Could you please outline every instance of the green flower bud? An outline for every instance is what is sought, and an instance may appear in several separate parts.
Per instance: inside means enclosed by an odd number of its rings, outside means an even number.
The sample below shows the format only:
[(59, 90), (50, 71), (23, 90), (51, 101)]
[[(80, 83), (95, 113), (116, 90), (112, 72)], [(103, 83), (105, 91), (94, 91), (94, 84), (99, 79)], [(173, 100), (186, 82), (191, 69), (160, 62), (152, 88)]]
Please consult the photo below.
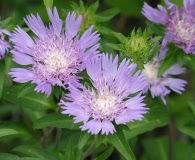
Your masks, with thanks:
[(141, 29), (139, 28), (136, 32), (135, 29), (132, 31), (129, 37), (126, 37), (120, 33), (114, 33), (114, 34), (121, 43), (122, 44), (109, 44), (107, 45), (116, 50), (120, 50), (124, 56), (125, 57), (129, 58), (132, 61), (136, 63), (142, 68), (143, 68), (143, 65), (150, 61), (157, 52), (160, 46), (159, 47), (158, 43), (161, 38), (161, 37), (150, 38), (146, 30), (142, 33)]

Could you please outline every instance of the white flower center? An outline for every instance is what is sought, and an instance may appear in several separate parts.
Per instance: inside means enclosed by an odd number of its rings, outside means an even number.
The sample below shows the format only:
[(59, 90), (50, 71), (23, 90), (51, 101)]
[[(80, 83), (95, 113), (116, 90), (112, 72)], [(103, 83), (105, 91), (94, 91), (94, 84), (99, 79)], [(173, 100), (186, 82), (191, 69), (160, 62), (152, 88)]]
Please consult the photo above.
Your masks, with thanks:
[(59, 80), (64, 81), (68, 79), (71, 74), (74, 74), (78, 72), (78, 67), (80, 63), (80, 58), (79, 51), (77, 47), (72, 40), (66, 39), (62, 37), (56, 37), (55, 36), (49, 39), (49, 38), (44, 41), (41, 40), (37, 41), (37, 45), (35, 46), (33, 55), (35, 59), (35, 62), (34, 67), (35, 73), (39, 75), (41, 79), (50, 81), (50, 78), (55, 78)]
[(57, 73), (60, 74), (58, 73), (62, 73), (67, 69), (68, 65), (69, 65), (67, 60), (65, 56), (64, 57), (64, 53), (58, 53), (61, 51), (50, 51), (52, 52), (47, 52), (46, 54), (47, 58), (43, 60), (43, 62), (45, 66), (50, 73), (55, 73), (53, 74)]
[(191, 25), (185, 22), (183, 21), (185, 20), (181, 20), (179, 21), (178, 21), (176, 29), (176, 32), (181, 39), (185, 41), (188, 41), (189, 40), (191, 36), (195, 34), (195, 28), (193, 27), (191, 27)]
[(153, 82), (153, 81), (157, 80), (158, 71), (158, 67), (151, 63), (148, 63), (144, 65), (144, 69), (143, 69), (142, 73), (146, 75), (149, 82)]
[(92, 111), (93, 117), (96, 118), (106, 119), (108, 118), (113, 119), (114, 117), (115, 112), (116, 114), (119, 109), (117, 105), (117, 97), (108, 93), (103, 93), (103, 94), (96, 96), (98, 95), (93, 95), (92, 101), (91, 102), (91, 106), (90, 104)]

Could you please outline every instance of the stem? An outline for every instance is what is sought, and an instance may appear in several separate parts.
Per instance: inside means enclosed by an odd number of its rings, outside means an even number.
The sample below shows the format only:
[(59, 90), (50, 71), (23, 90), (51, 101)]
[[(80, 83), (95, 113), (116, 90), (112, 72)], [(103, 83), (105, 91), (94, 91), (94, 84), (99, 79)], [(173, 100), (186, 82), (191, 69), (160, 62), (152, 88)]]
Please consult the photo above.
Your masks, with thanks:
[(41, 139), (41, 144), (45, 149), (47, 147), (48, 143), (50, 137), (52, 132), (53, 132), (54, 128), (48, 128), (50, 129), (45, 129), (47, 130), (43, 131), (44, 134)]
[(169, 137), (168, 146), (168, 160), (172, 160), (173, 151), (173, 147), (174, 135), (174, 127), (173, 129), (174, 125), (173, 122), (173, 118), (171, 114), (170, 108), (167, 106), (167, 111), (169, 112), (170, 116), (170, 122), (168, 126), (168, 130), (169, 128), (168, 133)]
[(171, 117), (171, 123), (170, 121), (168, 128), (169, 126), (169, 142), (168, 146), (169, 144), (168, 149), (168, 159), (171, 160), (172, 160), (173, 146), (174, 137), (174, 133), (172, 119)]
[(83, 155), (83, 159), (86, 159), (93, 150), (95, 147), (97, 139), (98, 136), (96, 134), (93, 142), (89, 148), (87, 149)]
[(34, 133), (34, 130), (32, 126), (32, 122), (30, 120), (27, 116), (22, 107), (20, 105), (20, 108), (21, 114), (24, 120), (24, 122), (27, 126), (29, 130), (33, 133)]
[(62, 133), (62, 129), (60, 128), (58, 128), (56, 132), (57, 132), (56, 135), (55, 146), (56, 150), (59, 146)]

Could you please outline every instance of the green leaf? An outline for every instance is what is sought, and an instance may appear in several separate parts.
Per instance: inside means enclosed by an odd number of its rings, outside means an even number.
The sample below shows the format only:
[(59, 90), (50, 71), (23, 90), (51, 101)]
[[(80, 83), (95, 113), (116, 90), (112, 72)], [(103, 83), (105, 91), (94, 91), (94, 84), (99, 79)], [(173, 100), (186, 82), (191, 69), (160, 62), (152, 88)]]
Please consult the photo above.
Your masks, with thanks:
[(108, 148), (105, 152), (101, 154), (97, 157), (93, 160), (107, 160), (112, 153), (114, 149), (114, 147), (112, 146)]
[(163, 25), (155, 23), (150, 21), (146, 21), (147, 27), (152, 33), (157, 35), (164, 36), (165, 31), (165, 27)]
[[(7, 101), (20, 106), (22, 107), (26, 107), (30, 108), (34, 110), (38, 110), (40, 111), (44, 110), (53, 109), (57, 108), (55, 103), (53, 97), (51, 96), (47, 98), (45, 94), (41, 93), (35, 92), (32, 87), (28, 86), (28, 85), (32, 85), (28, 83), (27, 86), (26, 84), (18, 84), (14, 85), (4, 92), (2, 96), (3, 99), (7, 100)], [(23, 87), (26, 86), (26, 90), (25, 87)]]
[(39, 118), (41, 119), (37, 119), (34, 123), (34, 125), (33, 125), (35, 129), (39, 129), (47, 127), (52, 127), (63, 128), (72, 129), (76, 130), (79, 129), (80, 123), (76, 124), (73, 122), (73, 118), (67, 115), (61, 114), (51, 114), (46, 116)]
[(99, 0), (96, 1), (96, 2), (90, 5), (88, 9), (93, 13), (95, 13), (99, 6)]
[(143, 141), (144, 151), (147, 155), (148, 159), (155, 160), (167, 160), (168, 158), (168, 138), (166, 137), (162, 137), (158, 138), (146, 139)]
[(123, 131), (119, 129), (117, 129), (117, 132), (113, 134), (110, 134), (106, 137), (108, 138), (110, 143), (114, 145), (114, 146), (126, 159), (127, 160), (136, 160), (136, 159), (126, 139), (125, 138)]
[(187, 102), (193, 113), (195, 116), (195, 102), (191, 100)]
[(73, 148), (73, 140), (74, 136), (73, 138), (72, 136), (68, 138), (66, 143), (65, 154), (65, 158), (68, 160), (75, 160), (75, 156)]
[(176, 59), (176, 60), (179, 65), (183, 65), (185, 60), (184, 61), (185, 57), (186, 56), (187, 56), (181, 48), (180, 50), (178, 50), (176, 54), (177, 54)]
[(85, 8), (85, 6), (83, 0), (79, 0), (79, 2), (81, 10), (84, 10)]
[(142, 13), (140, 12), (143, 6), (143, 1), (141, 0), (136, 1), (130, 0), (105, 0), (105, 4), (106, 3), (111, 6), (114, 7), (118, 7), (116, 8), (120, 9), (121, 12), (127, 14), (131, 16), (137, 17), (144, 16), (140, 14)]
[(31, 145), (24, 145), (16, 147), (13, 150), (13, 151), (18, 152), (24, 155), (30, 156), (35, 158), (39, 158), (43, 160), (59, 160), (59, 158), (57, 157), (52, 153), (40, 147)]
[(15, 155), (6, 153), (0, 153), (0, 159), (3, 160), (19, 160), (19, 157)]
[(178, 129), (182, 132), (192, 137), (193, 138), (195, 138), (195, 118), (186, 122), (183, 122), (178, 125)]
[(53, 4), (53, 0), (43, 0), (44, 2), (45, 7), (48, 8), (52, 9)]
[(78, 147), (80, 151), (85, 145), (87, 141), (88, 141), (91, 136), (92, 135), (86, 132), (81, 132), (80, 139), (79, 137)]
[[(168, 158), (168, 146), (170, 142), (169, 141), (168, 137), (159, 137), (157, 138), (152, 138), (143, 140), (144, 152), (144, 157), (147, 159), (151, 160), (155, 159), (154, 160), (158, 159), (159, 160), (167, 160)], [(193, 160), (194, 148), (194, 143), (193, 145), (189, 143), (182, 141), (178, 141), (178, 140), (172, 142), (172, 148), (171, 153), (172, 151), (172, 158), (170, 159), (177, 160), (182, 160), (186, 159), (187, 160)], [(142, 158), (143, 160), (143, 157)]]
[(19, 157), (15, 155), (6, 153), (0, 153), (0, 159), (3, 160), (43, 160), (39, 158), (25, 157)]
[(195, 56), (191, 54), (186, 55), (184, 57), (184, 61), (188, 62), (187, 63), (188, 68), (194, 70), (195, 70), (195, 65), (194, 60), (195, 62)]
[[(105, 26), (104, 27), (101, 23), (96, 25), (97, 29), (100, 33), (100, 34), (105, 35), (109, 35), (109, 38), (107, 36), (108, 40), (110, 38), (111, 40), (113, 35), (113, 33), (112, 35), (113, 30)], [(111, 35), (111, 36), (110, 37), (110, 35)], [(101, 39), (101, 41), (102, 41), (102, 40)]]
[(30, 136), (30, 134), (28, 130), (24, 124), (20, 122), (4, 122), (0, 123), (0, 138), (17, 137), (26, 137)]
[(1, 28), (7, 28), (7, 27), (11, 21), (12, 19), (12, 17), (9, 17), (0, 22), (2, 23)]
[(41, 111), (39, 110), (37, 111), (30, 108), (24, 107), (22, 109), (24, 113), (23, 112), (24, 116), (25, 116), (32, 122), (33, 122), (38, 119), (44, 116), (45, 116), (46, 112), (47, 111)]
[(36, 86), (28, 83), (27, 83), (20, 91), (18, 95), (17, 94), (17, 98), (22, 98), (20, 97), (24, 96), (29, 93), (32, 92), (32, 91), (35, 87)]
[(172, 56), (167, 56), (164, 60), (159, 69), (158, 75), (159, 77), (163, 75), (163, 73), (171, 67), (175, 62), (175, 58), (172, 54)]
[(122, 43), (124, 43), (127, 39), (122, 33), (114, 32), (113, 31), (114, 36)]
[(107, 46), (115, 50), (117, 50), (121, 51), (121, 48), (119, 44), (106, 43)]
[(17, 108), (15, 105), (8, 103), (0, 103), (0, 116), (2, 119), (5, 115), (5, 117), (11, 113), (16, 112), (14, 111), (18, 110), (18, 106)]
[(173, 149), (173, 160), (194, 160), (195, 153), (194, 149), (195, 145), (193, 143), (193, 145), (189, 143), (182, 141), (176, 141), (173, 145), (174, 149), (173, 147), (174, 151)]
[(5, 77), (5, 71), (4, 73), (5, 68), (4, 61), (1, 60), (0, 63), (0, 98), (1, 98), (3, 90)]
[[(179, 6), (179, 7), (183, 7), (183, 0), (173, 0), (170, 2)], [(160, 1), (161, 2), (160, 5), (161, 3), (164, 7), (166, 4), (165, 2), (167, 1)]]
[(75, 160), (83, 160), (83, 151), (82, 150), (78, 150), (76, 153), (76, 155), (75, 158), (76, 156)]
[(117, 8), (113, 8), (108, 10), (107, 10), (100, 13), (100, 14), (95, 17), (98, 19), (95, 19), (99, 22), (103, 22), (108, 21), (111, 19), (121, 11)]
[(161, 127), (168, 124), (169, 122), (169, 115), (165, 108), (162, 106), (152, 106), (150, 109), (148, 114), (144, 115), (144, 118), (140, 121), (136, 121), (128, 123), (127, 126), (131, 129), (128, 132), (124, 131), (125, 135), (129, 138), (127, 139), (132, 138), (138, 135), (147, 132), (145, 131), (150, 131), (158, 127)]
[[(26, 157), (22, 157), (18, 160), (43, 160), (39, 158)], [(14, 160), (15, 160), (15, 159), (14, 158)]]

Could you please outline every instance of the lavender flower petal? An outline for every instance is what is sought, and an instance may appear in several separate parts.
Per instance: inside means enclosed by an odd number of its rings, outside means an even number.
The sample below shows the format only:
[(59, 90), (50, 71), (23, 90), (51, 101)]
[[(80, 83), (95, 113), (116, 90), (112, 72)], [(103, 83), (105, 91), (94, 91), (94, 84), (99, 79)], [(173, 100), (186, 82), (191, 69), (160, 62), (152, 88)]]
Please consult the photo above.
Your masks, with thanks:
[(69, 11), (67, 18), (66, 19), (66, 31), (65, 33), (66, 37), (70, 38), (71, 39), (76, 35), (79, 30), (82, 20), (82, 18), (80, 15), (76, 20), (76, 13), (74, 12), (70, 13)]
[[(66, 21), (66, 29), (64, 32), (62, 29), (63, 21), (59, 17), (56, 7), (54, 7), (53, 11), (49, 9), (47, 10), (51, 20), (51, 24), (49, 26), (45, 26), (39, 15), (35, 16), (32, 14), (26, 17), (25, 21), (29, 28), (35, 33), (36, 37), (32, 38), (23, 30), (19, 27), (15, 28), (14, 32), (11, 36), (11, 40), (14, 46), (12, 52), (14, 61), (22, 65), (30, 65), (28, 69), (15, 69), (11, 69), (10, 75), (14, 76), (14, 81), (22, 83), (29, 81), (33, 83), (37, 84), (36, 91), (45, 93), (48, 97), (50, 95), (52, 90), (52, 86), (57, 85), (66, 89), (72, 85), (76, 85), (76, 87), (83, 87), (77, 82), (80, 78), (75, 75), (84, 70), (90, 58), (95, 57), (99, 53), (98, 49), (99, 45), (97, 43), (99, 39), (99, 34), (95, 34), (98, 32), (92, 32), (92, 27), (90, 28), (80, 37), (77, 34), (80, 28), (81, 22), (81, 15), (76, 20), (76, 14), (73, 12), (68, 14)], [(79, 38), (83, 40), (83, 44), (84, 48), (80, 46)], [(23, 70), (28, 75), (27, 78), (23, 78)], [(87, 35), (90, 37), (85, 37), (87, 32)], [(2, 50), (0, 47), (0, 52)]]
[(168, 15), (166, 10), (163, 6), (159, 5), (158, 4), (158, 9), (159, 7), (160, 11), (151, 7), (146, 3), (144, 1), (144, 5), (141, 13), (147, 18), (152, 21), (157, 23), (161, 23), (161, 24), (165, 25), (168, 19)]
[[(166, 43), (173, 43), (178, 47), (182, 49), (187, 54), (191, 53), (195, 55), (195, 29), (194, 31), (195, 23), (195, 11), (194, 9), (195, 5), (195, 1), (193, 0), (184, 0), (184, 6), (180, 8), (176, 5), (172, 3), (168, 0), (165, 0), (166, 6), (167, 4), (166, 9), (160, 5), (157, 7), (161, 10), (159, 11), (149, 6), (148, 4), (144, 3), (142, 14), (148, 19), (156, 23), (160, 23), (164, 25), (166, 29), (164, 38), (163, 43), (164, 47)], [(168, 10), (168, 12), (165, 11)]]
[[(147, 85), (147, 81), (143, 79), (143, 75), (140, 75), (139, 70), (136, 74), (132, 74), (136, 68), (136, 65), (134, 64), (129, 65), (129, 61), (124, 59), (118, 66), (118, 55), (113, 59), (112, 55), (103, 54), (95, 57), (86, 65), (86, 70), (90, 78), (93, 87), (88, 87), (84, 86), (79, 88), (70, 86), (70, 93), (66, 94), (64, 98), (67, 101), (61, 100), (60, 105), (62, 109), (62, 113), (72, 115), (74, 116), (75, 123), (82, 121), (85, 123), (81, 127), (82, 130), (88, 130), (89, 133), (93, 134), (97, 134), (100, 132), (107, 135), (115, 133), (115, 128), (112, 121), (114, 121), (118, 124), (125, 124), (131, 121), (136, 120), (140, 120), (144, 117), (141, 115), (147, 113), (147, 108), (145, 108), (145, 104), (143, 102), (144, 97), (139, 94), (137, 96), (131, 97), (131, 93), (134, 94), (141, 91)], [(132, 84), (137, 86), (139, 87), (133, 87)], [(133, 89), (133, 91), (130, 90)]]

